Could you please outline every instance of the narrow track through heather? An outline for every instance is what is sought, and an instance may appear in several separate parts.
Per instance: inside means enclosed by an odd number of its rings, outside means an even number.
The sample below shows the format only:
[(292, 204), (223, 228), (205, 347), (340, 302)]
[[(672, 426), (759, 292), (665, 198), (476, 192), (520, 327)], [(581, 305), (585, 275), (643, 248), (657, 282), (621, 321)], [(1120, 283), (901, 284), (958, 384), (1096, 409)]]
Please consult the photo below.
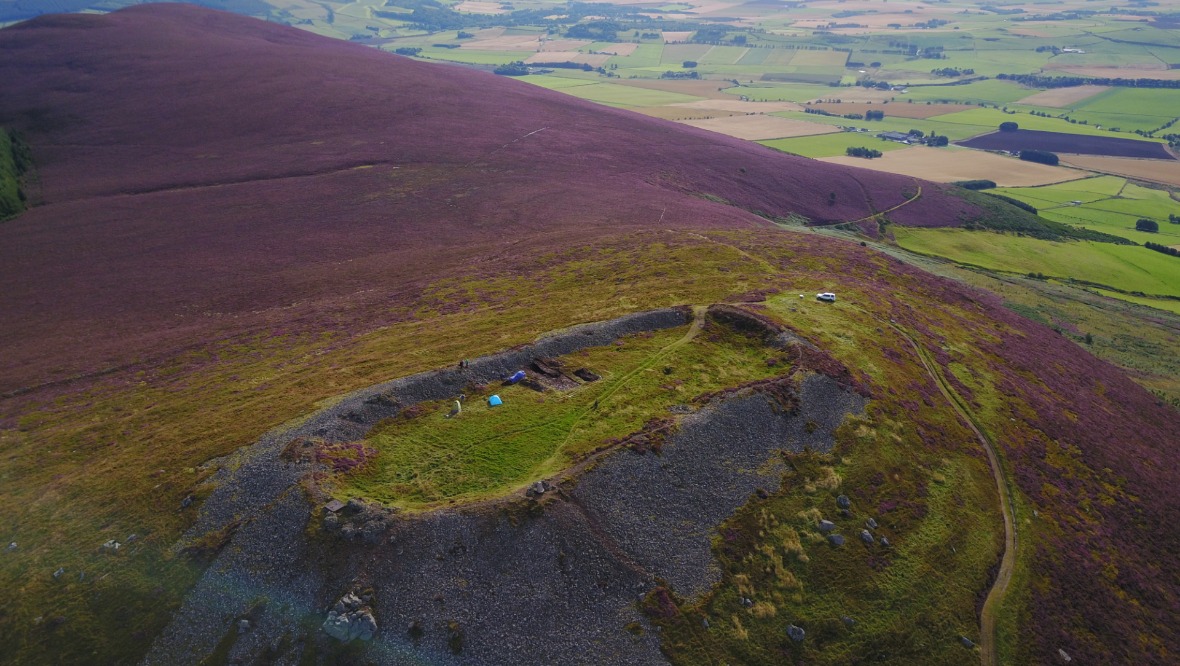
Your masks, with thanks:
[(996, 622), (996, 612), (1002, 602), (1014, 570), (1016, 553), (1016, 533), (1010, 494), (994, 444), (981, 430), (959, 396), (947, 382), (930, 359), (927, 351), (905, 330), (891, 323), (891, 327), (902, 335), (911, 345), (931, 378), (967, 427), (973, 432), (984, 447), (997, 488), (1005, 530), (1005, 545), (998, 572), (980, 613), (980, 628), (979, 643), (982, 666), (999, 666), (999, 659), (995, 644)]

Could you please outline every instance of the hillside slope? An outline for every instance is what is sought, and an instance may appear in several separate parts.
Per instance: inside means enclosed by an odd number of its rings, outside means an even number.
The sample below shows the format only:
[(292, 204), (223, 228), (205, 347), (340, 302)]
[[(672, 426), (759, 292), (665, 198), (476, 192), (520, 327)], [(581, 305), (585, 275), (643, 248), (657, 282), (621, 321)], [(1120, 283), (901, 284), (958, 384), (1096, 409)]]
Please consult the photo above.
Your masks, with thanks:
[[(0, 32), (0, 123), (27, 138), (37, 170), (32, 209), (0, 224), (0, 663), (617, 662), (620, 654), (647, 663), (966, 663), (978, 658), (959, 636), (980, 642), (978, 612), (1005, 543), (996, 486), (979, 440), (965, 419), (996, 445), (1005, 488), (1012, 495), (1018, 547), (993, 646), (1003, 662), (1174, 664), (1180, 629), (1180, 471), (1173, 464), (1180, 417), (1118, 370), (1047, 327), (1005, 310), (997, 297), (936, 277), (861, 245), (770, 225), (763, 215), (851, 221), (897, 205), (895, 223), (953, 224), (983, 213), (939, 186), (792, 158), (737, 141), (588, 104), (479, 72), (423, 64), (265, 23), (184, 6), (141, 6), (105, 16), (48, 16)], [(594, 380), (565, 386), (572, 392), (500, 385), (505, 372), (532, 362), (525, 344), (579, 340), (605, 321), (647, 310), (729, 314), (567, 352)], [(350, 591), (374, 597), (375, 641), (343, 646), (321, 631), (328, 609)], [(322, 506), (332, 492), (360, 493), (375, 503), (328, 521)], [(414, 448), (418, 456), (392, 466), (414, 483), (369, 467)], [(522, 488), (540, 479), (558, 480), (559, 491), (526, 498)], [(507, 403), (480, 421), (484, 393), (501, 392)], [(430, 394), (384, 393), (390, 384), (428, 383)], [(461, 391), (471, 396), (465, 418), (444, 418)], [(849, 542), (835, 547), (821, 532), (831, 517)], [(384, 444), (367, 427), (406, 427)], [(382, 498), (430, 497), (433, 503), (380, 505)], [(839, 291), (836, 304), (798, 294)], [(804, 641), (788, 639), (789, 627), (806, 628)]]
[[(772, 216), (801, 215), (815, 221), (855, 220), (902, 203), (921, 186), (923, 197), (890, 214), (899, 223), (951, 223), (977, 212), (971, 204), (941, 193), (942, 186), (792, 157), (724, 136), (599, 106), (487, 73), (422, 63), (280, 26), (187, 5), (136, 6), (108, 15), (46, 16), (0, 31), (0, 122), (26, 134), (40, 179), (40, 206), (0, 229), (0, 308), (13, 316), (0, 333), (0, 392), (47, 381), (127, 363), (146, 349), (168, 348), (310, 318), (352, 321), (368, 299), (474, 262), (525, 258), (544, 251), (525, 240), (543, 232), (542, 247), (630, 228), (731, 227), (765, 223), (749, 210)], [(86, 337), (88, 353), (75, 348)]]

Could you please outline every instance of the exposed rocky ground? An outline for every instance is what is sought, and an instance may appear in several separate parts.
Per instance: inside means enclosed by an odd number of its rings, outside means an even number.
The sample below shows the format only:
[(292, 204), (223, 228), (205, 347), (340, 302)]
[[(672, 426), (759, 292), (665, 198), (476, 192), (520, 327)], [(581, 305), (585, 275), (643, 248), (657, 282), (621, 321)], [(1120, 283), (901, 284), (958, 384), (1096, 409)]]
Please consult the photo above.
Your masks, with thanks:
[(661, 580), (684, 597), (702, 593), (718, 580), (709, 542), (714, 527), (758, 492), (777, 490), (781, 473), (776, 465), (781, 450), (827, 450), (844, 415), (863, 410), (864, 399), (823, 374), (806, 375), (788, 407), (781, 398), (753, 387), (717, 397), (681, 418), (678, 430), (654, 454), (619, 446), (574, 477), (539, 485), (527, 494), (476, 507), (408, 516), (354, 500), (334, 513), (312, 504), (299, 480), (312, 466), (283, 459), (282, 448), (295, 437), (312, 436), (344, 441), (361, 437), (373, 424), (418, 401), (456, 396), (468, 381), (489, 381), (540, 357), (554, 357), (634, 332), (683, 325), (690, 315), (673, 308), (577, 327), (495, 356), (472, 360), (468, 368), (424, 373), (357, 392), (292, 429), (273, 433), (220, 464), (219, 485), (202, 507), (200, 518), (178, 549), (238, 527), (146, 658), (148, 664), (178, 663), (216, 651), (247, 663), (263, 654), (276, 663), (297, 663), (302, 657), (346, 651), (350, 658), (385, 663), (663, 663), (658, 636), (635, 603)]

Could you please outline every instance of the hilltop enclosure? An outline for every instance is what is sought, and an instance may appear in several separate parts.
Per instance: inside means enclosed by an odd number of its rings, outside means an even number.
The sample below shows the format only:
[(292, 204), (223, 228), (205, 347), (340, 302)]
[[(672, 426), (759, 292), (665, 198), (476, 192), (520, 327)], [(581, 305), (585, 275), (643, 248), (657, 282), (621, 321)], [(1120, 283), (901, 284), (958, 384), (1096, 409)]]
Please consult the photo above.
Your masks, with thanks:
[[(1087, 349), (1117, 350), (1136, 381), (1154, 386), (1174, 344), (1171, 320), (1146, 309), (1120, 331), (1106, 311), (1139, 307), (1088, 294), (1088, 311), (1066, 296), (1071, 277), (1048, 270), (1122, 265), (1106, 291), (1174, 298), (1170, 256), (1142, 247), (1124, 221), (1160, 217), (1165, 238), (1176, 204), (1165, 191), (1043, 164), (982, 191), (799, 157), (654, 115), (663, 115), (817, 153), (876, 145), (875, 131), (967, 138), (1009, 120), (1032, 89), (1011, 79), (977, 79), (1029, 65), (1103, 66), (1063, 51), (1081, 19), (1055, 17), (1008, 26), (1007, 13), (808, 6), (789, 19), (759, 3), (716, 11), (751, 13), (767, 30), (702, 26), (693, 6), (568, 6), (574, 18), (550, 34), (554, 6), (327, 5), (280, 8), (270, 17), (385, 48), (489, 65), (584, 49), (603, 72), (558, 67), (522, 80), (450, 67), (253, 19), (178, 4), (144, 5), (104, 15), (45, 16), (0, 31), (0, 122), (29, 148), (35, 205), (0, 224), (0, 660), (18, 663), (1170, 663), (1178, 632), (1176, 410)], [(891, 258), (898, 245), (959, 253), (997, 270), (957, 271), (957, 282)], [(1109, 135), (1110, 129), (1025, 112), (1021, 127)], [(1106, 93), (1036, 100), (1114, 115)], [(1145, 105), (1136, 127), (1162, 127), (1161, 106)], [(905, 162), (916, 148), (898, 144), (873, 162)]]

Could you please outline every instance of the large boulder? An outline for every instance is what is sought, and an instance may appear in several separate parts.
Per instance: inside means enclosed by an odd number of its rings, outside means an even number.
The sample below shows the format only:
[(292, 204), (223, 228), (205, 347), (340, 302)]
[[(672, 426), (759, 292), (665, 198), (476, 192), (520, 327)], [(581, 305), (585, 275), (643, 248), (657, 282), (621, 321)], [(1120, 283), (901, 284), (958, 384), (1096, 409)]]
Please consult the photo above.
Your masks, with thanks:
[(334, 604), (322, 626), (323, 631), (330, 636), (343, 642), (347, 642), (359, 639), (365, 641), (372, 639), (376, 632), (378, 627), (375, 617), (365, 601), (350, 591)]

